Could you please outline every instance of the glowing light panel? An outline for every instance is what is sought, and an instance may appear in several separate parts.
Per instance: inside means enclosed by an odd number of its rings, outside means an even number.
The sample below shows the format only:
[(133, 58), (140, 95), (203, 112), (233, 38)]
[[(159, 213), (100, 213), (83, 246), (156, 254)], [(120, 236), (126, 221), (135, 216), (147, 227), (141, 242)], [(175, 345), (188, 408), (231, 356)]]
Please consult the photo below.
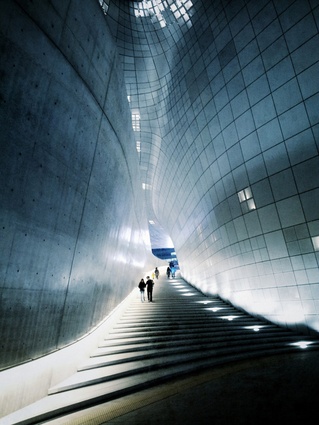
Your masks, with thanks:
[(204, 309), (207, 310), (211, 311), (216, 312), (220, 310), (223, 310), (223, 308), (215, 307), (211, 307), (213, 308), (208, 308)]
[(313, 344), (313, 341), (297, 341), (299, 342), (292, 343), (289, 345), (300, 347), (301, 349), (305, 349), (308, 348), (309, 345)]
[(232, 315), (228, 316), (221, 316), (218, 318), (226, 320), (231, 321), (239, 317), (240, 316), (235, 316)]

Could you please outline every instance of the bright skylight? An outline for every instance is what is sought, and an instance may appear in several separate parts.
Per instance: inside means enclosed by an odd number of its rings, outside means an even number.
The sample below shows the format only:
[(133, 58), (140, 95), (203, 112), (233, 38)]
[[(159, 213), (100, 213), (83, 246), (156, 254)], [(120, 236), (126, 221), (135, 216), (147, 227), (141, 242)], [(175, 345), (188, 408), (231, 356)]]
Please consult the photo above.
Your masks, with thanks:
[(256, 209), (256, 206), (253, 197), (252, 192), (250, 187), (248, 187), (238, 192), (238, 195), (239, 201), (241, 204), (242, 209), (243, 213), (245, 213)]
[(108, 11), (109, 5), (109, 0), (99, 0), (99, 2), (104, 13), (106, 15)]
[(132, 114), (132, 126), (134, 131), (140, 131), (140, 113), (137, 111), (133, 111)]
[(174, 20), (180, 24), (187, 23), (190, 27), (190, 16), (189, 12), (193, 4), (191, 0), (144, 0), (141, 2), (134, 2), (134, 12), (136, 17), (150, 17), (153, 24), (158, 22), (162, 28), (166, 26)]
[(312, 240), (314, 248), (317, 251), (319, 251), (319, 236), (314, 236), (316, 237), (312, 237)]

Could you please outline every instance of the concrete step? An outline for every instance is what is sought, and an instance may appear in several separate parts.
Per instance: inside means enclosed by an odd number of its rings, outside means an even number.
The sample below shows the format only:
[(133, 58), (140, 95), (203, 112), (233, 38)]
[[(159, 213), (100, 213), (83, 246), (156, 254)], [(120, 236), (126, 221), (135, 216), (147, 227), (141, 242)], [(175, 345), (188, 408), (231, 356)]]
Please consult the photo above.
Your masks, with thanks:
[[(130, 334), (129, 337), (124, 338), (120, 334), (108, 339), (103, 346), (106, 347), (115, 347), (121, 345), (134, 345), (144, 343), (149, 343), (172, 342), (179, 343), (185, 341), (190, 344), (192, 340), (199, 343), (205, 338), (206, 342), (212, 341), (219, 336), (223, 338), (227, 336), (227, 335), (232, 336), (238, 335), (238, 331), (226, 329), (219, 332), (206, 330), (206, 331), (190, 333), (173, 333), (169, 334), (161, 333), (150, 335), (138, 335)], [(100, 347), (102, 346), (100, 343)]]
[(182, 279), (168, 280), (163, 279), (156, 281), (154, 292), (154, 303), (142, 303), (139, 298), (133, 299), (125, 312), (96, 348), (87, 361), (78, 367), (78, 372), (49, 390), (49, 395), (43, 399), (2, 419), (0, 424), (34, 424), (103, 402), (111, 400), (167, 381), (175, 377), (236, 361), (269, 355), (293, 352), (301, 350), (296, 344), (301, 340), (307, 340), (312, 343), (308, 349), (314, 350), (319, 348), (319, 341), (312, 338), (301, 337), (293, 332), (256, 318), (236, 309), (217, 297), (207, 297), (187, 284)]
[(156, 359), (156, 357), (171, 356), (169, 355), (198, 352), (213, 350), (221, 355), (224, 355), (225, 348), (238, 350), (241, 347), (252, 345), (258, 347), (261, 343), (264, 346), (270, 344), (276, 344), (284, 346), (284, 344), (288, 344), (295, 341), (295, 337), (285, 335), (279, 341), (277, 337), (260, 338), (259, 340), (251, 337), (241, 338), (236, 341), (232, 340), (228, 342), (224, 340), (220, 342), (215, 341), (211, 343), (197, 343), (192, 345), (187, 343), (187, 340), (183, 346), (172, 344), (170, 348), (166, 345), (165, 347), (155, 347), (152, 343), (146, 349), (132, 350), (129, 352), (119, 352), (115, 354), (106, 354), (92, 357), (77, 370), (81, 371), (103, 366), (114, 365), (137, 360)]
[[(165, 341), (161, 342), (139, 342), (134, 340), (129, 342), (131, 344), (121, 345), (117, 344), (113, 345), (106, 343), (106, 345), (100, 345), (94, 353), (90, 356), (93, 357), (108, 355), (135, 352), (154, 348), (159, 349), (168, 347), (172, 345), (175, 346), (175, 341), (171, 338)], [(201, 342), (195, 339), (191, 340), (188, 338), (178, 339), (178, 346), (190, 347), (199, 345)], [(211, 336), (210, 334), (210, 339), (205, 342), (204, 345), (209, 344), (210, 341), (214, 341), (211, 343), (217, 344), (220, 342), (227, 341), (227, 336), (221, 333), (218, 337), (218, 335)], [(250, 338), (249, 334), (243, 335), (241, 331), (234, 331), (232, 332), (228, 332), (228, 337), (232, 340)], [(288, 334), (284, 331), (280, 332), (280, 330), (274, 333), (273, 337), (278, 339), (280, 336), (284, 337)], [(260, 338), (267, 338), (272, 336), (272, 332), (267, 332), (267, 334), (261, 334)], [(297, 339), (294, 335), (291, 339)]]
[(64, 392), (57, 393), (44, 398), (33, 404), (6, 417), (1, 420), (1, 425), (23, 425), (38, 424), (62, 415), (116, 399), (135, 392), (166, 382), (171, 379), (198, 371), (204, 370), (209, 367), (223, 365), (228, 363), (270, 354), (281, 354), (299, 350), (286, 347), (274, 349), (268, 347), (267, 351), (251, 350), (250, 353), (245, 352), (233, 353), (223, 358), (213, 359), (204, 359), (200, 362), (195, 362), (170, 366), (160, 370), (153, 370), (127, 377), (78, 388)]
[(139, 360), (123, 362), (115, 364), (82, 370), (58, 385), (50, 389), (49, 394), (53, 394), (73, 389), (92, 385), (129, 376), (135, 376), (152, 371), (170, 368), (173, 370), (176, 365), (199, 364), (203, 362), (206, 364), (210, 362), (220, 362), (229, 357), (240, 354), (244, 357), (252, 351), (255, 353), (259, 352), (261, 353), (278, 350), (283, 351), (289, 351), (291, 348), (287, 342), (279, 342), (273, 341), (268, 344), (260, 341), (260, 344), (254, 344), (253, 348), (249, 345), (226, 346), (217, 348), (206, 348), (201, 350), (176, 352), (169, 354), (163, 356), (159, 354), (153, 357), (143, 358)]

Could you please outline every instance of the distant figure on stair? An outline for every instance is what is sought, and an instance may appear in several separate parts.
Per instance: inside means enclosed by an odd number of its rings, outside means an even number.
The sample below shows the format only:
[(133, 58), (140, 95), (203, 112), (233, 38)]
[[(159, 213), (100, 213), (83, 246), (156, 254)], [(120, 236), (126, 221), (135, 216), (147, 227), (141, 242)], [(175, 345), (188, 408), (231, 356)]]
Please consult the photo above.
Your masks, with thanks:
[(146, 285), (147, 289), (147, 293), (148, 301), (151, 302), (153, 301), (152, 298), (154, 282), (148, 275), (147, 277)]
[(146, 284), (143, 278), (139, 281), (138, 287), (140, 290), (141, 298), (141, 302), (144, 302), (145, 300), (145, 290)]
[(175, 266), (171, 269), (172, 273), (172, 278), (175, 278), (176, 269)]
[(159, 271), (157, 267), (156, 267), (154, 272), (156, 277), (157, 280), (159, 276)]
[(167, 271), (166, 272), (168, 280), (170, 277), (171, 271), (170, 267), (167, 267)]

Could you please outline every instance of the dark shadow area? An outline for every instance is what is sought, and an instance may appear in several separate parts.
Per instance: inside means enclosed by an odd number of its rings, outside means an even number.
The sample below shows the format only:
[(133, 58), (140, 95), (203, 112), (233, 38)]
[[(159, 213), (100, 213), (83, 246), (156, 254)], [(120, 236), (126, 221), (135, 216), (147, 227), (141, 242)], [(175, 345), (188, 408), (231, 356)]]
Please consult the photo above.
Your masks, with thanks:
[[(303, 352), (295, 354), (264, 358), (247, 362), (241, 362), (190, 376), (185, 380), (180, 380), (180, 386), (176, 393), (169, 396), (167, 390), (170, 384), (161, 387), (162, 395), (162, 400), (144, 406), (140, 406), (131, 412), (103, 423), (112, 424), (140, 424), (181, 424), (185, 425), (202, 424), (227, 425), (234, 423), (238, 425), (298, 424), (310, 423), (309, 418), (315, 419), (317, 412), (317, 396), (319, 392), (319, 352)], [(207, 381), (201, 383), (200, 379)]]

